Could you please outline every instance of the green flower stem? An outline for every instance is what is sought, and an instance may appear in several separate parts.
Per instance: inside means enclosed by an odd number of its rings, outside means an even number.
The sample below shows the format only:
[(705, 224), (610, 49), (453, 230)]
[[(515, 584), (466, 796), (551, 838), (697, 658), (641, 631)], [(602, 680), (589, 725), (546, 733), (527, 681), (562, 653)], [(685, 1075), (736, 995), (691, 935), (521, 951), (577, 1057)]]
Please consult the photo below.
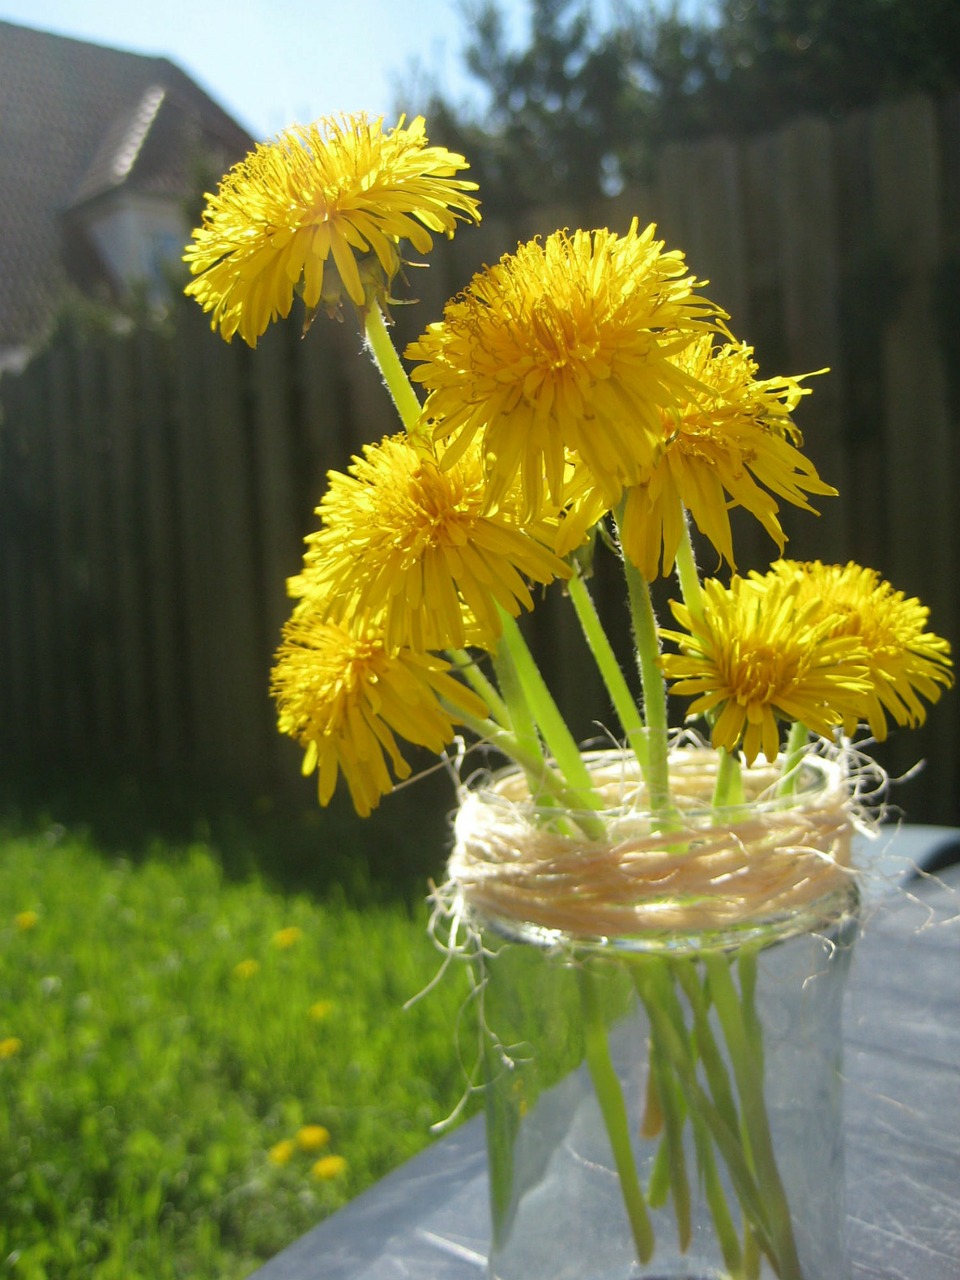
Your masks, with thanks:
[[(503, 629), (498, 651), (509, 658), (515, 670), (528, 708), (557, 767), (578, 796), (581, 809), (601, 810), (604, 804), (594, 789), (592, 779), (579, 748), (550, 693), (515, 619), (500, 608), (500, 615)], [(511, 699), (507, 696), (508, 705), (512, 706)]]
[(487, 703), (492, 718), (508, 731), (514, 727), (510, 711), (493, 682), (489, 680), (476, 661), (465, 649), (448, 650), (448, 657), (457, 670), (478, 695)]
[[(701, 1177), (723, 1256), (732, 1275), (737, 1276), (741, 1255), (737, 1230), (731, 1218), (723, 1185), (716, 1167), (710, 1126), (696, 1098), (685, 1092), (689, 1079), (696, 1080), (698, 1055), (712, 1094), (715, 1113), (729, 1135), (739, 1133), (739, 1119), (724, 1061), (714, 1038), (708, 1015), (708, 1001), (700, 980), (695, 962), (680, 959), (675, 961), (647, 959), (644, 963), (645, 981), (634, 972), (638, 992), (646, 1005), (652, 1029), (657, 1016), (667, 1016), (677, 1044), (684, 1050), (684, 1063), (681, 1071), (674, 1061), (675, 1087), (684, 1098), (693, 1129)], [(677, 990), (682, 989), (691, 1008), (693, 1036), (688, 1032)], [(656, 1039), (661, 1055), (666, 1055), (668, 1046), (657, 1035)], [(649, 1008), (650, 1000), (657, 1002), (657, 1015)]]
[(647, 1186), (646, 1199), (651, 1209), (659, 1209), (665, 1205), (670, 1189), (670, 1153), (668, 1140), (664, 1137), (661, 1141), (653, 1161)]
[(583, 632), (619, 719), (629, 745), (642, 769), (646, 770), (647, 758), (646, 730), (638, 707), (630, 690), (583, 578), (576, 572), (567, 585), (568, 591)]
[(777, 788), (777, 796), (788, 796), (794, 794), (796, 787), (798, 768), (809, 740), (809, 732), (806, 726), (795, 720), (789, 729), (781, 775)]
[[(512, 757), (523, 765), (531, 798), (540, 817), (566, 834), (574, 834), (567, 816), (556, 815), (556, 803), (552, 803), (548, 791), (541, 785), (548, 766), (537, 727), (529, 706), (526, 694), (518, 673), (512, 649), (500, 643), (492, 656), (496, 675), (503, 694), (510, 727), (526, 760), (538, 762), (535, 769), (523, 763), (520, 755), (514, 752)], [(582, 808), (578, 799), (573, 799), (577, 809)]]
[(743, 1263), (743, 1280), (760, 1280), (761, 1272), (762, 1252), (753, 1231), (748, 1222), (744, 1228)]
[(728, 958), (721, 954), (704, 953), (704, 962), (708, 973), (712, 997), (725, 1037), (741, 1103), (743, 1124), (749, 1139), (758, 1184), (763, 1189), (764, 1219), (773, 1252), (768, 1254), (781, 1280), (803, 1280), (793, 1230), (789, 1207), (776, 1162), (764, 1098), (762, 1065), (756, 1061), (752, 1035), (733, 981)]
[(696, 564), (687, 514), (684, 510), (682, 536), (677, 550), (676, 561), (676, 570), (683, 600), (690, 612), (692, 619), (696, 621), (702, 619), (704, 611), (703, 591)]
[(709, 1001), (695, 964), (681, 961), (674, 966), (676, 977), (686, 996), (691, 1009), (696, 1047), (714, 1103), (725, 1123), (733, 1132), (739, 1129), (739, 1116), (725, 1061), (716, 1040), (709, 1017)]
[(635, 644), (642, 685), (647, 733), (647, 753), (646, 776), (649, 807), (654, 819), (660, 818), (660, 826), (672, 826), (668, 762), (668, 726), (666, 688), (661, 669), (658, 631), (648, 585), (635, 566), (625, 557), (623, 561)]
[(747, 945), (738, 954), (738, 973), (740, 982), (741, 1002), (745, 1030), (749, 1040), (752, 1053), (760, 1074), (764, 1069), (764, 1049), (763, 1032), (756, 1006), (756, 989), (758, 977), (758, 947), (754, 945)]
[(775, 1258), (772, 1243), (766, 1229), (765, 1199), (755, 1178), (737, 1128), (730, 1125), (700, 1084), (695, 1059), (688, 1037), (676, 1026), (669, 1010), (676, 998), (666, 973), (659, 973), (656, 966), (645, 964), (636, 967), (635, 980), (651, 1025), (651, 1035), (656, 1037), (669, 1059), (685, 1095), (690, 1112), (696, 1111), (707, 1127), (714, 1144), (725, 1161), (744, 1213), (751, 1221), (759, 1242), (771, 1258)]
[(712, 803), (715, 812), (743, 804), (745, 800), (741, 767), (739, 757), (721, 747), (717, 749), (718, 764)]
[(546, 762), (539, 751), (531, 753), (517, 736), (492, 720), (475, 717), (461, 708), (450, 708), (451, 714), (474, 732), (481, 739), (489, 742), (521, 768), (528, 779), (531, 792), (535, 799), (548, 795), (589, 840), (603, 840), (605, 828), (602, 818), (582, 809), (582, 797), (570, 787), (565, 779)]
[(708, 1127), (698, 1112), (694, 1109), (690, 1113), (699, 1170), (705, 1198), (713, 1218), (717, 1237), (725, 1265), (731, 1276), (735, 1278), (742, 1276), (743, 1258), (736, 1226), (730, 1213), (725, 1190), (720, 1176)]
[(367, 309), (364, 316), (364, 324), (366, 340), (374, 361), (395, 404), (404, 427), (410, 435), (423, 434), (424, 429), (421, 420), (422, 408), (388, 331), (383, 312), (377, 303)]
[(673, 1201), (680, 1251), (686, 1252), (692, 1236), (690, 1187), (683, 1141), (684, 1109), (682, 1091), (678, 1089), (664, 1054), (658, 1044), (651, 1055), (652, 1064), (657, 1076), (657, 1085), (662, 1101), (664, 1124), (663, 1148), (667, 1154), (667, 1165), (670, 1190)]
[[(525, 755), (538, 761), (538, 770), (541, 774), (547, 766), (536, 724), (528, 706), (511, 651), (501, 643), (492, 654), (493, 666), (512, 730)], [(528, 772), (531, 795), (536, 796), (535, 788)]]
[(644, 1265), (652, 1256), (654, 1244), (653, 1230), (641, 1188), (631, 1143), (629, 1120), (619, 1080), (610, 1057), (607, 1035), (593, 976), (585, 963), (579, 970), (583, 1012), (586, 1057), (597, 1099), (610, 1141), (623, 1198), (639, 1262)]

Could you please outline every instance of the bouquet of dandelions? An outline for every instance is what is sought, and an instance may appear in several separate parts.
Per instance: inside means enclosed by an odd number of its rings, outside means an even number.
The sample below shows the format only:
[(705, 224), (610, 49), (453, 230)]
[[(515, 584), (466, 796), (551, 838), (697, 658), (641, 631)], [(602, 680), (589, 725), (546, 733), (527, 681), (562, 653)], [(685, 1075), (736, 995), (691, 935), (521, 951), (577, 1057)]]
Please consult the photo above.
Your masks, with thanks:
[[(607, 938), (688, 939), (698, 969), (661, 950), (632, 966), (637, 993), (649, 1013), (651, 1067), (642, 1132), (660, 1147), (646, 1188), (638, 1174), (622, 1095), (586, 963), (581, 965), (586, 1054), (615, 1163), (636, 1257), (644, 1263), (654, 1250), (649, 1205), (672, 1196), (681, 1249), (691, 1234), (682, 1130), (692, 1128), (698, 1171), (728, 1275), (759, 1276), (762, 1258), (784, 1280), (803, 1275), (764, 1110), (751, 967), (771, 921), (817, 919), (825, 896), (846, 882), (854, 778), (845, 745), (861, 723), (882, 740), (889, 724), (915, 726), (952, 678), (948, 643), (926, 630), (928, 611), (865, 568), (778, 560), (764, 573), (736, 576), (729, 509), (744, 507), (784, 551), (778, 499), (812, 512), (810, 498), (835, 494), (805, 455), (792, 415), (806, 390), (800, 377), (760, 377), (751, 348), (733, 338), (726, 314), (706, 299), (679, 251), (666, 249), (653, 228), (560, 232), (524, 244), (480, 272), (406, 351), (420, 400), (390, 339), (388, 307), (407, 241), (418, 254), (480, 213), (463, 157), (427, 143), (421, 117), (385, 133), (379, 120), (350, 116), (290, 130), (252, 153), (222, 180), (185, 255), (194, 277), (187, 287), (228, 341), (237, 333), (250, 345), (302, 295), (308, 319), (353, 303), (402, 424), (330, 478), (307, 549), (272, 677), (281, 728), (304, 746), (304, 774), (317, 772), (320, 804), (328, 804), (342, 771), (357, 811), (365, 817), (409, 770), (398, 738), (443, 755), (467, 731), (513, 763), (481, 791), (462, 788), (448, 904), (457, 928), (471, 912), (552, 941)], [(615, 750), (585, 753), (572, 738), (516, 622), (542, 586), (563, 583), (619, 719)], [(587, 579), (596, 537), (620, 556), (642, 690), (637, 706), (592, 602)], [(689, 533), (691, 521), (734, 573), (728, 581), (699, 578)], [(651, 607), (650, 582), (675, 571), (681, 598), (664, 628)], [(703, 721), (701, 735), (668, 733), (667, 694), (693, 695), (688, 717)], [(509, 1201), (510, 1160), (492, 1169), (494, 1201)], [(718, 1163), (742, 1210), (742, 1230), (734, 1228)]]

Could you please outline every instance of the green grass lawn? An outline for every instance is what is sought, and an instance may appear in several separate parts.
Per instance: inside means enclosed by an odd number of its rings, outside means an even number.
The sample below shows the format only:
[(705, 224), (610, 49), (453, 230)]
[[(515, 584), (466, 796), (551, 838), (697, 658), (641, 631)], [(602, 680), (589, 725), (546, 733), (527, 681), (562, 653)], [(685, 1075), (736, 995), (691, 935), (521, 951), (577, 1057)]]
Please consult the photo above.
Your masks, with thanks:
[(404, 1004), (434, 979), (441, 959), (426, 935), (426, 908), (382, 901), (359, 906), (333, 887), (318, 898), (267, 887), (259, 878), (225, 880), (218, 857), (202, 842), (178, 850), (161, 844), (135, 862), (103, 851), (89, 838), (52, 825), (34, 835), (0, 836), (0, 1274), (27, 1280), (237, 1280), (429, 1141), (429, 1126), (452, 1111), (465, 1085), (456, 1042), (457, 1017), (467, 993), (466, 975), (455, 964), (429, 996), (405, 1010)]

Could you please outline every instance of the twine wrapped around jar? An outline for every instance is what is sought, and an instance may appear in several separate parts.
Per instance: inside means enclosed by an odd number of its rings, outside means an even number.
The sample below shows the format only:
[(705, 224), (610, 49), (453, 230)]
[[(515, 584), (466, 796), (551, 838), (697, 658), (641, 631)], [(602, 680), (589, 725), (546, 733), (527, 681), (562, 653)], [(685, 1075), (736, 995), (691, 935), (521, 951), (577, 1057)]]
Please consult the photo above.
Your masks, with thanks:
[(571, 835), (540, 819), (522, 772), (506, 769), (478, 789), (463, 788), (455, 825), (456, 843), (448, 864), (448, 876), (468, 906), (484, 917), (585, 939), (645, 935), (693, 935), (787, 922), (788, 933), (809, 927), (812, 910), (822, 920), (824, 899), (851, 884), (850, 849), (855, 823), (850, 807), (848, 778), (842, 763), (812, 754), (804, 760), (790, 794), (777, 795), (778, 768), (766, 765), (746, 771), (746, 803), (721, 811), (710, 809), (718, 753), (686, 744), (670, 752), (670, 774), (675, 818), (660, 830), (644, 806), (644, 787), (633, 757), (614, 750), (586, 755), (596, 789), (604, 800), (605, 840), (592, 842), (579, 831)]

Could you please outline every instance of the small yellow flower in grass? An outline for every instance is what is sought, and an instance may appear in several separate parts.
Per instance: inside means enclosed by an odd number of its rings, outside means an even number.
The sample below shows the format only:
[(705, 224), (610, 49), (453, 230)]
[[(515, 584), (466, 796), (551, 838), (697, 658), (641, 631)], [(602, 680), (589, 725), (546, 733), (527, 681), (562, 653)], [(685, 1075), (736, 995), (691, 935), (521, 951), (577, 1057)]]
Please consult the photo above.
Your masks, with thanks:
[(866, 721), (875, 739), (882, 741), (887, 737), (887, 714), (900, 726), (914, 727), (925, 722), (926, 710), (920, 698), (935, 704), (943, 688), (954, 685), (950, 643), (926, 629), (930, 610), (916, 598), (908, 598), (873, 570), (851, 562), (844, 566), (782, 560), (775, 563), (767, 575), (751, 574), (759, 582), (796, 582), (798, 602), (815, 602), (823, 616), (833, 618), (829, 634), (856, 638), (863, 646), (869, 684), (856, 714), (848, 713), (844, 727), (851, 734), (859, 718)]
[(697, 334), (716, 325), (722, 312), (693, 292), (699, 283), (688, 274), (682, 253), (665, 250), (652, 225), (639, 232), (636, 219), (624, 237), (605, 230), (554, 233), (542, 243), (532, 240), (476, 275), (465, 291), (446, 305), (444, 316), (407, 349), (408, 358), (421, 361), (411, 376), (428, 390), (424, 413), (434, 423), (435, 439), (452, 441), (443, 465), (450, 465), (479, 437), (490, 483), (488, 506), (500, 503), (519, 473), (528, 515), (541, 509), (544, 484), (557, 506), (562, 500), (568, 450), (589, 471), (611, 507), (625, 484), (637, 483), (663, 437), (659, 405), (674, 405), (690, 379), (670, 358)]
[(39, 921), (39, 914), (33, 910), (25, 910), (15, 915), (14, 920), (15, 927), (22, 932), (26, 932), (35, 928)]
[(275, 932), (272, 938), (272, 942), (275, 947), (282, 950), (289, 949), (296, 945), (303, 938), (303, 932), (301, 928), (297, 926), (287, 926)]
[(247, 958), (237, 963), (234, 967), (233, 972), (238, 979), (247, 980), (254, 976), (259, 970), (260, 966), (258, 960), (251, 958)]
[(208, 194), (202, 222), (184, 256), (196, 278), (185, 288), (212, 316), (212, 324), (229, 341), (236, 331), (252, 347), (271, 321), (288, 315), (299, 284), (309, 313), (322, 306), (335, 311), (343, 291), (361, 308), (386, 295), (401, 264), (399, 241), (407, 238), (421, 254), (432, 249), (432, 233), (453, 234), (458, 218), (479, 220), (477, 201), (469, 194), (477, 185), (453, 176), (468, 167), (463, 157), (440, 147), (428, 147), (423, 117), (384, 133), (381, 121), (362, 114), (323, 119), (311, 125), (292, 127), (267, 144), (261, 144), (223, 178), (216, 195)]
[(308, 1016), (313, 1020), (318, 1021), (322, 1021), (329, 1017), (335, 1007), (333, 1001), (328, 999), (322, 999), (312, 1003), (308, 1010)]
[(644, 472), (638, 484), (628, 490), (621, 530), (624, 551), (649, 581), (672, 569), (683, 530), (683, 508), (731, 568), (735, 568), (729, 513), (730, 507), (743, 507), (761, 523), (782, 552), (785, 540), (774, 495), (812, 513), (807, 494), (836, 495), (836, 490), (821, 480), (814, 466), (800, 451), (801, 438), (790, 416), (807, 390), (794, 377), (756, 378), (757, 367), (751, 347), (733, 343), (714, 345), (712, 334), (691, 343), (674, 361), (694, 382), (678, 408), (661, 410), (663, 433), (654, 461)]
[(296, 1134), (296, 1141), (298, 1147), (302, 1152), (313, 1153), (324, 1148), (330, 1142), (330, 1134), (327, 1128), (321, 1125), (314, 1124), (301, 1127)]
[(313, 1165), (311, 1171), (313, 1177), (319, 1180), (332, 1180), (344, 1174), (347, 1168), (347, 1161), (343, 1156), (331, 1154), (320, 1158)]
[(663, 655), (662, 664), (674, 695), (695, 695), (689, 715), (718, 711), (712, 730), (712, 745), (732, 753), (741, 748), (749, 766), (761, 752), (772, 763), (780, 751), (779, 721), (799, 721), (819, 735), (828, 737), (860, 708), (867, 685), (863, 645), (858, 637), (831, 634), (832, 618), (823, 618), (817, 602), (799, 603), (796, 583), (759, 583), (734, 576), (728, 588), (715, 579), (705, 580), (703, 617), (694, 617), (686, 606), (671, 601), (672, 612), (687, 632), (664, 631), (662, 635), (678, 644), (680, 653)]
[(334, 621), (383, 614), (386, 643), (392, 648), (408, 645), (416, 650), (493, 646), (502, 630), (497, 605), (513, 616), (534, 606), (526, 579), (541, 583), (570, 576), (570, 568), (545, 545), (555, 534), (545, 519), (522, 525), (514, 490), (505, 495), (498, 510), (485, 515), (486, 494), (480, 452), (473, 446), (449, 469), (442, 470), (434, 457), (402, 434), (365, 447), (362, 458), (355, 458), (348, 474), (330, 472), (328, 488), (317, 511), (323, 527), (309, 537), (303, 574), (290, 582), (293, 593), (316, 596), (323, 615)]
[(272, 1146), (268, 1153), (268, 1157), (271, 1163), (278, 1165), (285, 1165), (290, 1161), (296, 1152), (297, 1148), (296, 1143), (290, 1139), (283, 1139)]
[(398, 778), (409, 777), (410, 767), (397, 746), (395, 734), (438, 755), (453, 739), (457, 713), (486, 717), (486, 704), (450, 674), (450, 664), (438, 656), (405, 648), (390, 651), (381, 632), (372, 624), (359, 625), (355, 633), (304, 609), (288, 621), (272, 674), (272, 691), (277, 701), (279, 729), (298, 740), (305, 749), (303, 774), (318, 770), (318, 796), (322, 806), (330, 802), (341, 769), (344, 773), (355, 808), (365, 817), (394, 786), (384, 757), (387, 755)]
[(20, 1053), (23, 1047), (23, 1043), (21, 1039), (17, 1037), (7, 1037), (0, 1040), (0, 1060), (10, 1059)]

